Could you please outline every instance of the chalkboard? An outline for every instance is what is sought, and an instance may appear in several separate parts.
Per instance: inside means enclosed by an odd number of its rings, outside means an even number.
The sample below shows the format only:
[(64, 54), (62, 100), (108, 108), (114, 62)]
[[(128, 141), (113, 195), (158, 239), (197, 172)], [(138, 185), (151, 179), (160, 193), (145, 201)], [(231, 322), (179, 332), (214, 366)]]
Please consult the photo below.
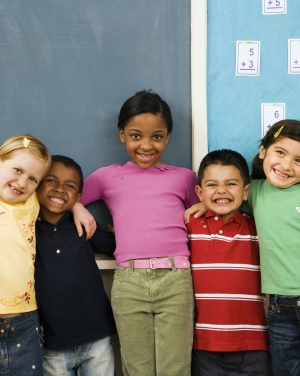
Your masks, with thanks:
[(124, 146), (119, 140), (116, 124), (119, 110), (125, 100), (140, 89), (152, 89), (161, 95), (171, 107), (174, 120), (174, 129), (163, 159), (166, 163), (191, 168), (190, 51), (190, 1), (183, 0), (0, 0), (0, 142), (17, 133), (30, 133), (42, 139), (53, 154), (62, 154), (74, 158), (82, 167), (85, 176), (102, 166), (114, 163), (125, 163), (128, 159)]

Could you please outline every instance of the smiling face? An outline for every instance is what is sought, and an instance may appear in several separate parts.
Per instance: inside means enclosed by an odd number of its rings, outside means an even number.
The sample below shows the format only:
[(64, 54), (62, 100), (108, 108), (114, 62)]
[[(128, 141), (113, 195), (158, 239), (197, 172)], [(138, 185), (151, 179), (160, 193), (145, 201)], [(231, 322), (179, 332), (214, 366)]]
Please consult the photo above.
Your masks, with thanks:
[(274, 143), (266, 149), (262, 145), (260, 148), (259, 158), (263, 160), (263, 168), (268, 182), (273, 185), (279, 188), (287, 188), (299, 182), (300, 180), (300, 142), (287, 138), (281, 138), (278, 142)]
[(71, 167), (66, 167), (62, 162), (53, 162), (49, 171), (37, 190), (37, 194), (41, 207), (40, 211), (44, 219), (51, 223), (56, 224), (58, 221), (64, 214), (72, 209), (75, 203), (80, 201), (81, 193), (79, 193), (80, 181), (80, 177), (78, 171)]
[(37, 188), (45, 172), (46, 166), (45, 161), (34, 156), (30, 151), (23, 150), (13, 152), (10, 159), (0, 159), (0, 199), (12, 203), (18, 203), (27, 200)]
[(132, 159), (131, 162), (136, 164), (145, 169), (154, 166), (163, 164), (160, 159), (168, 142), (169, 136), (167, 128), (160, 114), (154, 115), (150, 113), (144, 113), (135, 116), (130, 120), (124, 128), (124, 130), (119, 129), (120, 139), (126, 146), (126, 150)]
[(212, 164), (205, 168), (202, 181), (201, 182), (201, 187), (196, 185), (196, 192), (201, 201), (203, 201), (208, 209), (221, 216), (224, 222), (233, 217), (239, 208), (243, 200), (247, 200), (249, 184), (245, 186), (239, 170), (234, 166), (230, 165), (228, 166)]

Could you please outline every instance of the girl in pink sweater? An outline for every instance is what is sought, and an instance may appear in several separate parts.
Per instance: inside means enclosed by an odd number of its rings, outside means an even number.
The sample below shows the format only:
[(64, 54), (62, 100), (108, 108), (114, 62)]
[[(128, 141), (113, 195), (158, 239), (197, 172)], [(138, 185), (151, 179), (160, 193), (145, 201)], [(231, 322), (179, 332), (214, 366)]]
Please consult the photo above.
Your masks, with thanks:
[(117, 164), (99, 169), (85, 179), (83, 193), (81, 202), (85, 205), (96, 200), (103, 199), (112, 214), (117, 245), (115, 253), (117, 265), (112, 290), (112, 304), (120, 340), (123, 370), (125, 376), (189, 376), (191, 352), (193, 336), (193, 291), (185, 225), (183, 216), (185, 209), (198, 201), (195, 191), (196, 175), (188, 169), (167, 165), (161, 160), (165, 147), (168, 143), (173, 123), (170, 108), (160, 96), (150, 91), (141, 91), (126, 101), (120, 110), (118, 126), (121, 141), (125, 145), (131, 161), (123, 165)]

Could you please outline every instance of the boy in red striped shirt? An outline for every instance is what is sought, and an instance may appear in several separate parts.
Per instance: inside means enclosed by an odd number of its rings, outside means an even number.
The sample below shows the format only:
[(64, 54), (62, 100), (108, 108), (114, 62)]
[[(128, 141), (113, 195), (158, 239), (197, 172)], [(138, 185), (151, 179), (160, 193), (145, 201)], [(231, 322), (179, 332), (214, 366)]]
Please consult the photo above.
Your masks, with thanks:
[(208, 210), (206, 214), (197, 219), (191, 217), (187, 226), (187, 230), (191, 254), (192, 270), (196, 303), (196, 319), (192, 363), (192, 376), (231, 375), (247, 374), (264, 376), (268, 375), (268, 353), (266, 320), (264, 306), (265, 298), (261, 291), (258, 240), (253, 217), (240, 212), (239, 208), (243, 201), (247, 199), (250, 180), (247, 162), (239, 153), (229, 150), (217, 150), (206, 155), (202, 161), (198, 173), (198, 184), (195, 189), (200, 200), (204, 202)]

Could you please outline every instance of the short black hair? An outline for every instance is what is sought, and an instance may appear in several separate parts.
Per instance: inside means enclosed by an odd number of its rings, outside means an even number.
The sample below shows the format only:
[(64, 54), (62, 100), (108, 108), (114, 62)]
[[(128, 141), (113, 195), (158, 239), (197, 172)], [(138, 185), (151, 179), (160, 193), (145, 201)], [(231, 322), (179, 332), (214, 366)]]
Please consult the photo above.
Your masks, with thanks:
[(82, 170), (79, 164), (72, 159), (68, 157), (60, 155), (52, 155), (52, 163), (56, 162), (57, 163), (62, 163), (65, 167), (70, 168), (72, 168), (78, 172), (79, 178), (79, 193), (82, 193), (83, 185), (83, 175)]
[(249, 168), (246, 159), (239, 153), (235, 151), (228, 149), (222, 149), (220, 150), (216, 150), (209, 153), (202, 159), (198, 172), (198, 183), (200, 186), (203, 178), (204, 172), (207, 167), (211, 165), (234, 166), (239, 170), (245, 186), (250, 183), (250, 179)]
[(123, 130), (130, 120), (135, 116), (145, 113), (150, 113), (154, 115), (158, 115), (160, 114), (166, 126), (169, 134), (172, 132), (173, 126), (173, 122), (172, 117), (171, 110), (167, 103), (157, 94), (151, 90), (143, 90), (136, 93), (136, 94), (125, 101), (120, 110), (118, 120), (118, 129)]

